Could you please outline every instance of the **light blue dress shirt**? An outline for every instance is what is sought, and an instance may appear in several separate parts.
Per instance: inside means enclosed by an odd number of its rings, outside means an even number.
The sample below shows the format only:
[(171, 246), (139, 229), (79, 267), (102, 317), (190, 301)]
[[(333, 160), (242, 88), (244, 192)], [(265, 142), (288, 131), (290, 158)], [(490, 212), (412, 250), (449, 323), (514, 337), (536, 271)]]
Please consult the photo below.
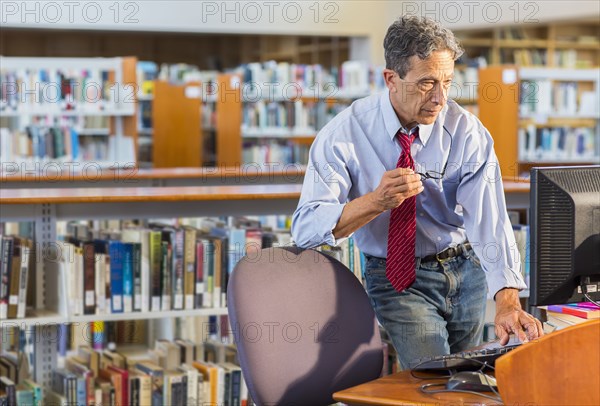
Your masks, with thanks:
[[(416, 256), (421, 257), (440, 252), (449, 247), (469, 241), (480, 260), (487, 277), (490, 298), (503, 287), (526, 288), (521, 273), (520, 258), (511, 225), (507, 214), (500, 170), (494, 150), (492, 137), (479, 120), (450, 99), (433, 125), (419, 125), (419, 137), (412, 143), (411, 150), (417, 172), (434, 171), (441, 172), (444, 164), (448, 162), (443, 180), (423, 179), (424, 191), (417, 195), (417, 217)], [(308, 248), (324, 244), (337, 245), (343, 240), (336, 240), (332, 233), (347, 202), (373, 191), (377, 188), (385, 171), (394, 169), (401, 151), (401, 146), (395, 136), (401, 125), (389, 99), (389, 89), (381, 93), (358, 100), (331, 120), (318, 134), (310, 149), (309, 160), (298, 207), (293, 215), (292, 236), (298, 246)], [(386, 258), (390, 210), (377, 217), (354, 233), (355, 242), (365, 254)]]

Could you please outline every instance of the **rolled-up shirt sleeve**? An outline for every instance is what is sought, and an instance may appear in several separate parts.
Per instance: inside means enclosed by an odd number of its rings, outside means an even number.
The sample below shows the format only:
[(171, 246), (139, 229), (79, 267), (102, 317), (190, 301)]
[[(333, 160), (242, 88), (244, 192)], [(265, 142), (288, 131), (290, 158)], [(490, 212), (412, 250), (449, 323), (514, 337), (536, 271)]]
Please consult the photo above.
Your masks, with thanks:
[(332, 232), (340, 218), (348, 197), (352, 182), (341, 149), (335, 144), (334, 137), (323, 129), (315, 139), (310, 149), (309, 160), (304, 180), (299, 204), (293, 215), (292, 224), (292, 236), (297, 246), (304, 248), (310, 248), (325, 244), (334, 246), (340, 243), (343, 239), (336, 240)]
[(457, 203), (462, 206), (466, 232), (475, 252), (479, 258), (486, 275), (489, 291), (489, 297), (493, 298), (497, 292), (503, 288), (525, 289), (526, 285), (522, 277), (520, 257), (506, 207), (503, 186), (499, 164), (493, 148), (493, 140), (488, 131), (480, 123), (479, 128), (473, 128), (473, 137), (484, 137), (478, 143), (481, 147), (468, 151), (464, 158), (461, 173), (461, 179), (457, 192)]

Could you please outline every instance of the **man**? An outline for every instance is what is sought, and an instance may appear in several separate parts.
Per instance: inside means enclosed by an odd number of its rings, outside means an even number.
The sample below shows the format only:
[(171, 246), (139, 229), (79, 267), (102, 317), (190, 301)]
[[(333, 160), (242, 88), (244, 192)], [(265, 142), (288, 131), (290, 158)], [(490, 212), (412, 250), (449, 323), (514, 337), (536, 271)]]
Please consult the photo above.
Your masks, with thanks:
[(521, 309), (517, 291), (526, 287), (521, 276), (519, 256), (506, 210), (500, 172), (491, 136), (478, 119), (446, 97), (453, 78), (454, 62), (463, 52), (451, 32), (428, 18), (402, 17), (390, 26), (384, 41), (386, 68), (383, 73), (387, 89), (384, 93), (360, 99), (337, 116), (320, 131), (311, 148), (308, 167), (299, 204), (293, 218), (292, 235), (297, 245), (307, 248), (325, 244), (335, 245), (354, 233), (354, 239), (367, 258), (365, 274), (367, 290), (378, 319), (390, 335), (404, 369), (416, 358), (459, 352), (481, 343), (487, 289), (496, 302), (496, 333), (505, 345), (512, 332), (525, 342), (543, 335), (541, 323)]

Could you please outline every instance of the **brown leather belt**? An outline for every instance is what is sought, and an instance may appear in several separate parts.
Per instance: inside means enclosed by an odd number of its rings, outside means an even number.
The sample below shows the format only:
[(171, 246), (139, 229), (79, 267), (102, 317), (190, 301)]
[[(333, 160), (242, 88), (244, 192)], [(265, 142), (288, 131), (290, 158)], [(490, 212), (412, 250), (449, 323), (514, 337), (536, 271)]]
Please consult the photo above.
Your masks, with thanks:
[(455, 247), (450, 247), (436, 254), (432, 254), (421, 258), (421, 262), (439, 262), (453, 258), (460, 255), (467, 250), (471, 249), (471, 244), (467, 242), (467, 243), (462, 244)]

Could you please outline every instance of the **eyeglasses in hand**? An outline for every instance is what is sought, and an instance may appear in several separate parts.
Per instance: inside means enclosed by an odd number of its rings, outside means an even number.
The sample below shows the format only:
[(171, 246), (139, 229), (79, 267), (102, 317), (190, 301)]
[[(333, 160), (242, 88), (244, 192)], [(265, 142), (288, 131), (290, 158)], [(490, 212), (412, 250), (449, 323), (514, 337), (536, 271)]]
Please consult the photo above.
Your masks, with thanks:
[(447, 133), (450, 138), (450, 146), (448, 155), (448, 159), (445, 164), (441, 172), (435, 171), (427, 171), (424, 173), (418, 172), (414, 172), (417, 174), (421, 176), (422, 180), (427, 179), (439, 180), (443, 178), (445, 174), (449, 159), (450, 153), (452, 146), (452, 137), (448, 130), (443, 126), (444, 131)]

